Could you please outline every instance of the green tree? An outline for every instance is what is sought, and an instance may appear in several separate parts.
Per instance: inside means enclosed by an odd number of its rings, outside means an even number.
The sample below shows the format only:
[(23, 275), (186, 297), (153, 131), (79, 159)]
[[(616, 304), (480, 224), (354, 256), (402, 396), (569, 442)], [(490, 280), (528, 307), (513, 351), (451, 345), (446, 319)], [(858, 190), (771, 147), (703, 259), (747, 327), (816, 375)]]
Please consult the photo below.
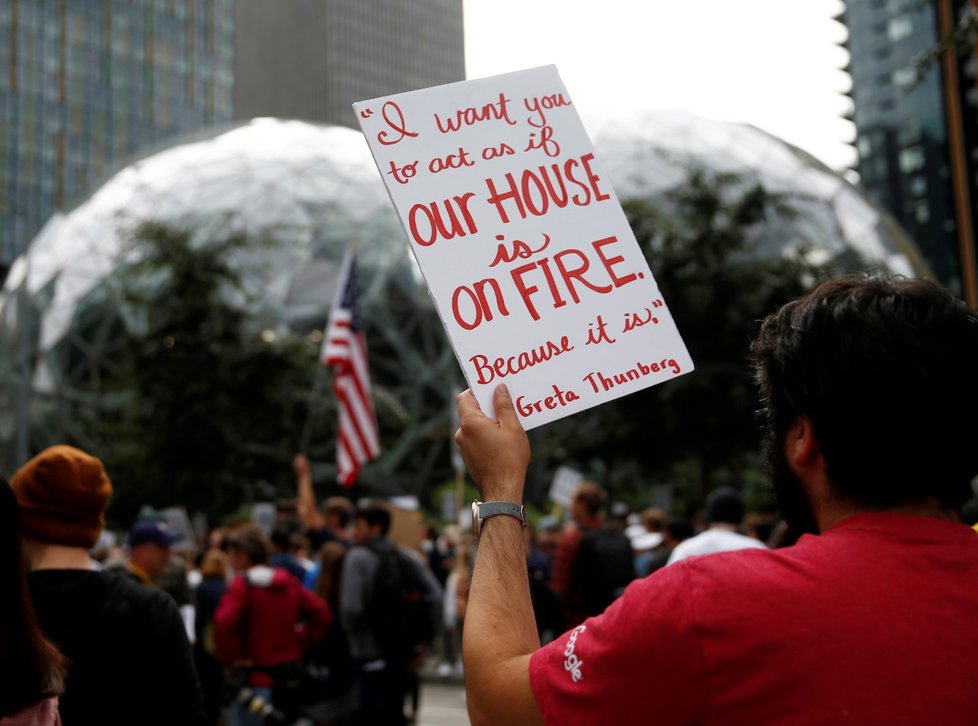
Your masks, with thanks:
[(289, 335), (269, 335), (276, 323), (258, 313), (243, 284), (240, 268), (243, 253), (274, 243), (234, 233), (211, 238), (189, 229), (148, 222), (134, 231), (117, 281), (128, 320), (124, 333), (128, 337), (114, 377), (102, 383), (108, 410), (102, 412), (103, 451), (117, 488), (111, 515), (123, 526), (129, 522), (141, 505), (165, 506), (182, 503), (190, 511), (204, 511), (213, 518), (232, 512), (244, 503), (295, 493), (289, 460), (296, 449), (307, 410), (309, 382), (315, 367), (316, 347), (309, 341)]
[[(940, 63), (941, 59), (946, 53), (950, 53), (961, 61), (969, 55), (975, 52), (978, 41), (978, 8), (973, 3), (962, 6), (959, 16), (947, 31), (942, 31), (938, 41), (931, 47), (914, 59), (914, 67), (916, 71), (915, 83), (919, 83), (928, 72)], [(939, 0), (918, 0), (907, 5), (907, 10), (913, 12), (930, 7), (936, 18), (940, 18)]]
[(668, 482), (677, 486), (678, 508), (694, 509), (712, 487), (727, 483), (739, 487), (760, 478), (756, 396), (746, 357), (750, 338), (763, 316), (811, 286), (818, 278), (832, 274), (833, 269), (808, 263), (804, 251), (789, 255), (759, 254), (757, 234), (764, 224), (793, 215), (790, 198), (770, 192), (747, 176), (690, 168), (686, 182), (658, 199), (627, 199), (622, 205), (696, 367), (694, 372), (541, 428), (535, 435), (535, 496), (543, 497), (555, 467), (568, 463), (604, 481), (615, 497), (645, 505), (648, 501), (648, 484)]

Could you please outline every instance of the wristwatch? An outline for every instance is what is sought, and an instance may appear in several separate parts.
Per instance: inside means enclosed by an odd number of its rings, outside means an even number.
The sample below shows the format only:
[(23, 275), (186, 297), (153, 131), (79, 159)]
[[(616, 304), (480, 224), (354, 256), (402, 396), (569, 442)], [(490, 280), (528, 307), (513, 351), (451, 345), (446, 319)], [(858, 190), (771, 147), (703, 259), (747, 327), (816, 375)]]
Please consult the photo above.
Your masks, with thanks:
[(477, 539), (480, 535), (483, 521), (491, 517), (502, 515), (510, 516), (519, 520), (524, 528), (528, 525), (524, 506), (516, 503), (500, 501), (486, 502), (475, 500), (472, 505), (473, 534)]

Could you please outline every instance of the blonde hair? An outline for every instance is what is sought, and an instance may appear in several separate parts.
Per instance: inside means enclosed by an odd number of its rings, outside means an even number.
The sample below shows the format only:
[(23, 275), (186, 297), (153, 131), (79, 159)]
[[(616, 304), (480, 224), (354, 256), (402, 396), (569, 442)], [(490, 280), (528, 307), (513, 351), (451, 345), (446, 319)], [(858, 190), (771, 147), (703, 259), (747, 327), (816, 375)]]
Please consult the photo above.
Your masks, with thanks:
[(211, 548), (205, 553), (200, 566), (200, 573), (203, 578), (210, 579), (226, 579), (229, 567), (229, 559), (227, 554), (223, 551), (217, 548)]

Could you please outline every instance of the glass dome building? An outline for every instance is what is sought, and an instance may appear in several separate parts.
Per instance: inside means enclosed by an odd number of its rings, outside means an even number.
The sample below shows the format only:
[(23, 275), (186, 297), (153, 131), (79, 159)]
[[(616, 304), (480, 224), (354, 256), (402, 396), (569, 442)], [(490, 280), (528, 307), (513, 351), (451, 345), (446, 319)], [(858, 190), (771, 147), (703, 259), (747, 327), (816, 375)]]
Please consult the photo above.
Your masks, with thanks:
[[(137, 324), (113, 280), (128, 257), (127, 239), (140, 224), (151, 221), (191, 228), (201, 239), (239, 231), (277, 243), (245, 253), (235, 263), (252, 297), (257, 336), (320, 335), (327, 317), (340, 261), (348, 244), (356, 244), (377, 408), (384, 441), (384, 456), (365, 470), (364, 478), (390, 493), (415, 493), (450, 476), (451, 408), (462, 376), (409, 252), (404, 235), (362, 135), (349, 129), (286, 120), (256, 119), (251, 122), (204, 131), (147, 154), (113, 175), (83, 203), (50, 219), (23, 256), (16, 260), (0, 293), (0, 455), (0, 471), (9, 472), (30, 453), (57, 441), (72, 440), (84, 446), (84, 432), (76, 426), (71, 407), (105, 394), (99, 387), (121, 343), (113, 331)], [(754, 233), (763, 254), (785, 254), (802, 248), (827, 260), (842, 256), (909, 275), (930, 276), (918, 251), (894, 221), (848, 182), (805, 153), (751, 126), (709, 121), (683, 113), (657, 112), (612, 124), (588, 124), (598, 154), (619, 197), (658, 198), (683, 181), (691, 163), (755, 178), (768, 190), (790, 195), (799, 214), (759, 227)]]

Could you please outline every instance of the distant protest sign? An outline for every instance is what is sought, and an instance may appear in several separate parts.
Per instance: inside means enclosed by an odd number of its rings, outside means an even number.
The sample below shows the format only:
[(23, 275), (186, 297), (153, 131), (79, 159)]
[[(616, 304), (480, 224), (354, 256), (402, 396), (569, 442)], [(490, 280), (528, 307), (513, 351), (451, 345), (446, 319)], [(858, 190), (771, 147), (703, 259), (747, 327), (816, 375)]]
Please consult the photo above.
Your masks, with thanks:
[(569, 508), (573, 500), (573, 496), (579, 485), (583, 482), (584, 478), (582, 473), (570, 467), (559, 467), (556, 471), (549, 492), (549, 498), (555, 503), (565, 508)]
[(526, 430), (692, 371), (693, 364), (568, 93), (553, 66), (549, 66), (354, 103), (354, 109), (467, 380), (483, 410), (493, 416), (492, 391), (500, 382), (508, 385)]

